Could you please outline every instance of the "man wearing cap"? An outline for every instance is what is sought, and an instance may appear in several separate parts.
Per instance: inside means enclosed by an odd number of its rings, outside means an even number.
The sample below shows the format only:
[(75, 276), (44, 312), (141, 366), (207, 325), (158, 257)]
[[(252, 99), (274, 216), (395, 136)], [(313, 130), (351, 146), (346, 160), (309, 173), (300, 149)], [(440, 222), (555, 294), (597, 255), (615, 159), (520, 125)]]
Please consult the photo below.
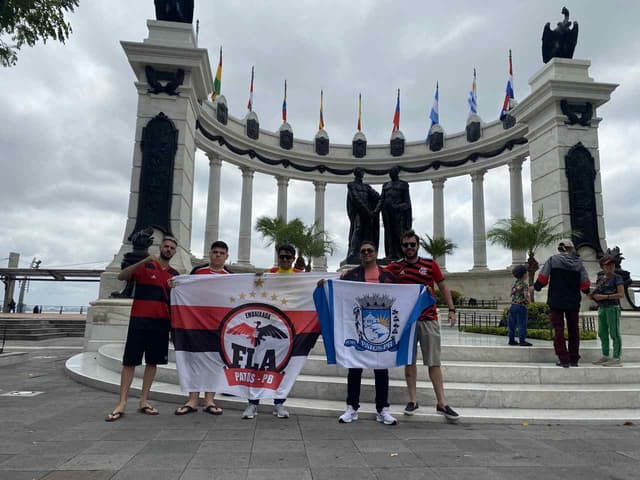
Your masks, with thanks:
[[(534, 290), (539, 291), (548, 284), (549, 286), (547, 303), (551, 311), (550, 317), (554, 330), (554, 348), (559, 360), (556, 365), (566, 368), (570, 366), (577, 367), (580, 358), (579, 351), (579, 312), (581, 299), (580, 292), (589, 293), (590, 282), (585, 268), (571, 240), (565, 239), (558, 244), (558, 253), (550, 257), (544, 264), (534, 284)], [(568, 351), (564, 335), (565, 317), (568, 334)]]
[[(598, 335), (601, 341), (602, 358), (592, 363), (609, 367), (616, 366), (622, 366), (621, 357), (620, 308), (619, 299), (624, 297), (624, 284), (622, 276), (615, 273), (616, 264), (614, 259), (608, 255), (601, 258), (599, 262), (602, 269), (598, 274), (595, 290), (589, 295), (598, 305)], [(609, 336), (613, 344), (613, 358), (609, 357), (610, 347)]]

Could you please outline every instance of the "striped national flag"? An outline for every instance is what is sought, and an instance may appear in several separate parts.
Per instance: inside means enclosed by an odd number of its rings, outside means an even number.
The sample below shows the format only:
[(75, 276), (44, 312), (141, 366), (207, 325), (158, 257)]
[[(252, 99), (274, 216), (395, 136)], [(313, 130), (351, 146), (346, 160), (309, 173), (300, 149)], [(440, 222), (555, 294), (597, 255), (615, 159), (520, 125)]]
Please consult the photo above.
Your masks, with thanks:
[(358, 107), (358, 112), (357, 129), (360, 133), (361, 130), (362, 122), (362, 103), (361, 94), (359, 94)]
[(213, 85), (213, 91), (211, 97), (212, 102), (215, 102), (216, 98), (220, 95), (221, 91), (221, 83), (222, 61), (222, 48), (220, 47), (219, 59), (219, 63), (217, 68), (215, 77)]
[(319, 115), (319, 130), (320, 130), (324, 129), (325, 123), (324, 124), (323, 111), (323, 90), (321, 90), (320, 112)]
[(284, 86), (284, 95), (282, 107), (282, 117), (283, 123), (287, 121), (287, 82), (285, 79)]
[(254, 82), (254, 68), (252, 65), (251, 77), (250, 90), (250, 94), (248, 102), (247, 107), (250, 112), (252, 111), (253, 103)]
[(399, 130), (400, 122), (400, 91), (398, 88), (397, 93), (397, 101), (393, 119), (393, 125), (392, 134), (398, 131)]
[(469, 93), (468, 100), (469, 110), (469, 114), (477, 114), (477, 95), (476, 74), (476, 70), (474, 67), (474, 73), (473, 78), (472, 87)]
[(435, 94), (434, 96), (434, 100), (429, 116), (431, 123), (427, 137), (426, 142), (429, 143), (430, 136), (432, 127), (437, 124), (439, 124), (439, 84), (437, 81)]
[(513, 106), (514, 96), (513, 83), (512, 60), (512, 54), (510, 49), (509, 51), (509, 74), (506, 86), (505, 96), (500, 116), (500, 120), (503, 120), (504, 118)]

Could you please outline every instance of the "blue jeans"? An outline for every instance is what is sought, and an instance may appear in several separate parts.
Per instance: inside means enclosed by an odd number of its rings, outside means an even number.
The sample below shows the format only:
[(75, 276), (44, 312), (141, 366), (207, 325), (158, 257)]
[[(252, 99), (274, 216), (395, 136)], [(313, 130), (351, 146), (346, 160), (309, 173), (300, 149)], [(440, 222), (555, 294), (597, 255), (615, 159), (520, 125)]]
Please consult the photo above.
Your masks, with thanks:
[(526, 305), (518, 304), (511, 304), (508, 317), (508, 335), (510, 341), (514, 341), (516, 329), (518, 330), (519, 341), (522, 343), (526, 340), (527, 334), (527, 325), (528, 313)]

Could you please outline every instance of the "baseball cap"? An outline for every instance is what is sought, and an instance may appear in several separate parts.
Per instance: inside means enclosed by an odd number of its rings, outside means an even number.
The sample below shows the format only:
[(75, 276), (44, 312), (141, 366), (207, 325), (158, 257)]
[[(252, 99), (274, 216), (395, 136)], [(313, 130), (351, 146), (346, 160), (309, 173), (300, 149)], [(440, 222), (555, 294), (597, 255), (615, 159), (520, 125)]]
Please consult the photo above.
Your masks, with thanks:
[(559, 242), (558, 247), (559, 250), (562, 251), (566, 248), (575, 248), (575, 247), (571, 239), (565, 238), (567, 239), (563, 239)]

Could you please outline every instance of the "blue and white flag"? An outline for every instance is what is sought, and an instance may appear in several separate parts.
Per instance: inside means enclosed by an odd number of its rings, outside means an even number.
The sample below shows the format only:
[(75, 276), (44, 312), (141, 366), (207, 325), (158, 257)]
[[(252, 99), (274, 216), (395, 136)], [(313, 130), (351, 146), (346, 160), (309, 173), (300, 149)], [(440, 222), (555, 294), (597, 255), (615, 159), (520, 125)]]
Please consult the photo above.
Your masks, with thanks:
[(431, 132), (434, 125), (439, 124), (439, 85), (437, 81), (433, 104), (429, 116), (431, 123), (427, 137), (425, 142), (429, 143)]
[(315, 289), (314, 300), (320, 323), (328, 364), (337, 364), (346, 368), (367, 368), (380, 369), (396, 367), (414, 363), (416, 344), (416, 322), (422, 310), (435, 302), (423, 285), (382, 284), (334, 280), (327, 280), (323, 286)]
[(474, 73), (473, 78), (472, 87), (469, 93), (468, 99), (469, 109), (469, 115), (473, 114), (477, 114), (477, 96), (476, 75), (476, 71), (474, 67)]

